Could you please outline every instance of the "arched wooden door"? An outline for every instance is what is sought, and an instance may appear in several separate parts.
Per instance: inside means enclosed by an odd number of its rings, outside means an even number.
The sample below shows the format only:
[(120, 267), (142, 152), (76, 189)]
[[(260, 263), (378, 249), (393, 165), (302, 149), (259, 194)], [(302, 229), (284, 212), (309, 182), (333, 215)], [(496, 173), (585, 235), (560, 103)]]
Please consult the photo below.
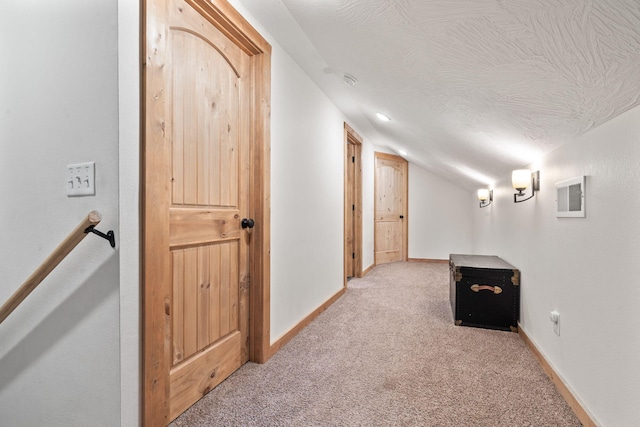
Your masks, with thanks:
[(375, 265), (407, 260), (408, 206), (408, 162), (401, 157), (389, 154), (375, 152), (375, 208), (374, 227)]
[(259, 167), (263, 159), (256, 159), (256, 128), (262, 129), (256, 82), (257, 56), (269, 49), (265, 41), (261, 47), (237, 38), (247, 36), (232, 28), (223, 12), (234, 13), (225, 1), (159, 0), (147, 3), (146, 96), (144, 243), (145, 286), (144, 291), (144, 419), (146, 425), (166, 425), (248, 360), (252, 348), (264, 344), (264, 333), (250, 342), (250, 296), (258, 317), (253, 329), (268, 330), (268, 324), (263, 326), (265, 301), (248, 293), (251, 286), (260, 294), (260, 287), (255, 285), (256, 276), (250, 273), (260, 264), (251, 257), (262, 258), (265, 230), (268, 226), (261, 201), (261, 191), (251, 181), (265, 171)]

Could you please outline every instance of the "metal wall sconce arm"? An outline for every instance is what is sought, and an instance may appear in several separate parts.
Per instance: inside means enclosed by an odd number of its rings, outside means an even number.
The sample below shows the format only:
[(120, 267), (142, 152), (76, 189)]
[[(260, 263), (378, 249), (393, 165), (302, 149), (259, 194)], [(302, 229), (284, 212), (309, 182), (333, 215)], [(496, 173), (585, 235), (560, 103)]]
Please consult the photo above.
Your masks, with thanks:
[[(535, 196), (536, 192), (540, 190), (540, 178), (539, 171), (532, 172), (529, 170), (514, 170), (512, 174), (512, 184), (514, 189), (519, 192), (514, 193), (514, 203), (519, 203), (530, 199)], [(524, 191), (531, 185), (531, 195), (525, 198), (521, 198), (525, 195)]]

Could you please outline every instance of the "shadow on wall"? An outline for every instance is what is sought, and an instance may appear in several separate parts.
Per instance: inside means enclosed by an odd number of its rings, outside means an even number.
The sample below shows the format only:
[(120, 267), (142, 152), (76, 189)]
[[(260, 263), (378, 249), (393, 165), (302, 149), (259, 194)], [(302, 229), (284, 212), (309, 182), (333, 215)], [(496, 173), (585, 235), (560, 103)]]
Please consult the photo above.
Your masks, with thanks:
[[(11, 384), (25, 369), (34, 364), (68, 334), (75, 328), (82, 324), (83, 320), (97, 310), (105, 300), (109, 299), (112, 294), (118, 292), (118, 274), (119, 269), (117, 252), (114, 252), (105, 263), (93, 272), (75, 291), (36, 326), (19, 342), (10, 350), (0, 357), (0, 391), (8, 388)], [(29, 297), (16, 310), (29, 310)], [(69, 286), (62, 283), (52, 284), (45, 281), (40, 286)], [(112, 343), (107, 344), (118, 349), (119, 344), (117, 339)], [(5, 335), (6, 331), (1, 330), (9, 324), (0, 325), (0, 334)], [(95, 334), (98, 340), (102, 331), (96, 330)], [(70, 354), (83, 353), (69, 349)], [(59, 372), (53, 371), (48, 374), (58, 376)], [(92, 345), (92, 343), (86, 342), (81, 345)], [(44, 371), (42, 375), (48, 375)]]

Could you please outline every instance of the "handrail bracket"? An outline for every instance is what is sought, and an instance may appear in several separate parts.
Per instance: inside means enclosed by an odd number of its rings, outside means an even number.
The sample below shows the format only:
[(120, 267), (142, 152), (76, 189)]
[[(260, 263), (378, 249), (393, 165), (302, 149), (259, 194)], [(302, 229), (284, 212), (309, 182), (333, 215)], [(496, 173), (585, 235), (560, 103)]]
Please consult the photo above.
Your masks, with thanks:
[(106, 234), (101, 232), (98, 230), (96, 230), (94, 225), (91, 225), (84, 230), (84, 233), (93, 233), (109, 241), (111, 247), (115, 249), (115, 235), (113, 231), (114, 230), (109, 230)]

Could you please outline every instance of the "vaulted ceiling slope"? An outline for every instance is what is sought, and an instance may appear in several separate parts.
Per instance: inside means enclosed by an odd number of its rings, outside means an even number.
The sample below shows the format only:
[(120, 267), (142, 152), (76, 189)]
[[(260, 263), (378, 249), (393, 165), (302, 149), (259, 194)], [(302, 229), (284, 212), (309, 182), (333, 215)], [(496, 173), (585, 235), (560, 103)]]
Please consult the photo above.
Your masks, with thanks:
[[(539, 157), (640, 103), (640, 0), (240, 0), (347, 116), (352, 123), (374, 144), (408, 152), (405, 158), (468, 189), (492, 183), (513, 169), (534, 161)], [(342, 79), (345, 73), (357, 78), (356, 86), (346, 85)], [(374, 115), (378, 110), (392, 118), (391, 122), (379, 122)]]

